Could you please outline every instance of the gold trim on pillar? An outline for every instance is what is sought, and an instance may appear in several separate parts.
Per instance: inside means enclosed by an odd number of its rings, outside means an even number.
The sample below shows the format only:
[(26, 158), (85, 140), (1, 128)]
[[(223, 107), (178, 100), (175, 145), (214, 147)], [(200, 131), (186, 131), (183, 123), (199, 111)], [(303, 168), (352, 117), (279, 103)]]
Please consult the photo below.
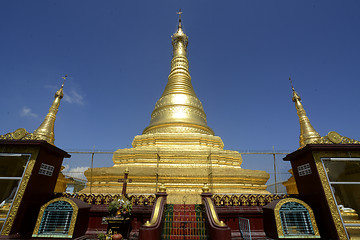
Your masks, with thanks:
[(159, 197), (157, 200), (154, 211), (154, 213), (150, 221), (148, 221), (143, 225), (149, 227), (151, 226), (154, 226), (158, 218), (158, 217), (160, 210), (161, 202), (162, 202), (164, 197)]
[(274, 209), (274, 213), (275, 217), (277, 232), (279, 238), (294, 238), (294, 236), (285, 236), (283, 232), (283, 227), (281, 221), (280, 213), (279, 212), (281, 207), (285, 204), (291, 202), (295, 202), (300, 204), (305, 207), (308, 212), (310, 216), (310, 219), (314, 233), (314, 235), (306, 236), (296, 236), (296, 238), (320, 238), (319, 230), (318, 229), (313, 212), (309, 205), (302, 201), (298, 199), (294, 198), (287, 198), (279, 201), (276, 205)]
[[(25, 172), (19, 185), (17, 193), (15, 197), (12, 205), (9, 211), (9, 213), (3, 228), (1, 235), (9, 235), (14, 221), (16, 216), (25, 191), (30, 177), (38, 155), (38, 150), (34, 151), (34, 149), (29, 150), (25, 149), (24, 150), (24, 154), (31, 154), (29, 161), (25, 170)], [(14, 153), (14, 151), (8, 151), (10, 152), (5, 152), (8, 153)]]
[(332, 193), (326, 174), (321, 161), (321, 158), (332, 157), (348, 157), (350, 156), (346, 153), (338, 152), (331, 151), (333, 152), (314, 152), (313, 155), (319, 176), (325, 195), (328, 204), (332, 217), (339, 239), (348, 239), (347, 236), (346, 231), (343, 224), (342, 223), (341, 217), (334, 199)]
[[(67, 233), (66, 237), (71, 238), (72, 238), (78, 213), (78, 206), (71, 200), (65, 197), (61, 197), (52, 200), (43, 205), (42, 206), (39, 213), (36, 223), (33, 233), (32, 237), (50, 237), (53, 235), (49, 234), (41, 234), (39, 235), (38, 233), (40, 226), (44, 213), (45, 209), (51, 204), (58, 201), (63, 201), (68, 203), (72, 206), (73, 210), (72, 216), (70, 224), (68, 233)], [(60, 235), (56, 235), (55, 237), (61, 237)]]

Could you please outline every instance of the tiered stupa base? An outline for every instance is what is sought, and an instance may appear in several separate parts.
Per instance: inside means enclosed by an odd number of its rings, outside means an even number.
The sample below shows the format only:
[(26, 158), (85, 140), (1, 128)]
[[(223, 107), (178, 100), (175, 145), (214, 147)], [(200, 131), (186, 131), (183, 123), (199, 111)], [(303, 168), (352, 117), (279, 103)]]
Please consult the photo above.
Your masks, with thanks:
[(91, 169), (87, 170), (85, 174), (89, 182), (87, 188), (81, 192), (90, 193), (90, 183), (92, 178), (91, 193), (108, 193), (119, 194), (122, 190), (122, 183), (117, 181), (123, 178), (125, 169), (129, 168), (129, 178), (133, 181), (127, 185), (127, 194), (154, 194), (161, 183), (167, 188), (168, 198), (168, 203), (172, 203), (176, 204), (180, 203), (195, 204), (201, 202), (200, 195), (204, 183), (208, 184), (211, 192), (215, 194), (267, 194), (265, 182), (269, 179), (269, 174), (264, 171), (254, 170), (247, 170), (240, 167), (242, 160), (240, 153), (236, 151), (224, 150), (222, 141), (220, 137), (203, 134), (193, 133), (157, 133), (153, 134), (146, 134), (134, 137), (133, 148), (127, 149), (119, 149), (113, 154), (114, 167), (94, 168), (91, 175)]

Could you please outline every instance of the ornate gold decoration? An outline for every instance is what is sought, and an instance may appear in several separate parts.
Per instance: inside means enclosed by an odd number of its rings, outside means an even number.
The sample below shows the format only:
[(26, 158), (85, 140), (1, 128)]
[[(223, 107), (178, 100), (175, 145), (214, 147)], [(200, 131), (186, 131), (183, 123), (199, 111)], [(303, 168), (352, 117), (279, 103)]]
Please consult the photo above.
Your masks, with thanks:
[(341, 142), (342, 140), (342, 136), (339, 134), (333, 131), (332, 131), (328, 133), (328, 137), (330, 141), (337, 144)]
[(217, 195), (213, 195), (212, 197), (215, 202), (217, 206), (220, 206), (221, 200), (221, 196), (220, 196), (216, 194)]
[[(285, 238), (281, 221), (281, 217), (280, 216), (279, 211), (282, 205), (289, 202), (294, 202), (298, 203), (302, 205), (306, 208), (309, 213), (311, 222), (313, 228), (314, 234), (315, 235), (311, 237), (320, 238), (319, 230), (318, 229), (313, 212), (309, 205), (302, 201), (298, 199), (294, 198), (287, 198), (279, 201), (276, 205), (274, 209), (274, 213), (275, 217), (276, 225), (278, 236), (280, 238)], [(296, 236), (298, 238), (306, 238), (304, 235), (304, 237)]]
[(43, 216), (45, 209), (51, 204), (58, 201), (63, 201), (67, 202), (72, 206), (73, 210), (72, 216), (70, 224), (69, 229), (67, 236), (70, 237), (72, 237), (74, 230), (75, 225), (78, 213), (78, 206), (71, 200), (65, 197), (59, 197), (61, 198), (56, 198), (50, 201), (43, 205), (42, 206), (39, 213), (33, 233), (32, 237), (45, 237), (48, 235), (46, 234), (38, 234), (40, 226)]
[(149, 204), (148, 205), (152, 206), (153, 205), (155, 200), (156, 200), (155, 197), (156, 196), (150, 195), (148, 198), (148, 202)]
[[(236, 206), (240, 206), (239, 196), (235, 195), (234, 195), (230, 198), (232, 198), (233, 205)], [(217, 203), (216, 204), (217, 206)]]
[(31, 155), (24, 174), (19, 186), (17, 193), (14, 199), (7, 218), (2, 231), (0, 235), (9, 235), (10, 233), (11, 228), (16, 216), (25, 191), (29, 180), (38, 155), (38, 151), (34, 151), (33, 149), (24, 149), (24, 152), (26, 152)]
[(204, 186), (202, 188), (202, 192), (205, 193), (209, 192), (209, 188), (207, 183), (204, 183)]
[(214, 201), (216, 206), (250, 206), (248, 205), (255, 206), (263, 206), (271, 202), (276, 199), (283, 199), (288, 197), (288, 195), (284, 195), (262, 194), (252, 194), (230, 195), (220, 195), (216, 194), (211, 197)]
[(213, 220), (214, 218), (214, 223), (218, 225), (219, 226), (226, 226), (226, 224), (222, 221), (219, 220), (218, 217), (217, 213), (216, 213), (214, 204), (211, 198), (209, 197), (207, 197), (205, 198), (210, 208), (210, 210)]
[(180, 132), (199, 133), (211, 135), (215, 135), (212, 129), (207, 126), (206, 116), (201, 103), (195, 93), (191, 83), (191, 77), (189, 71), (189, 63), (187, 57), (188, 36), (182, 31), (181, 15), (179, 15), (178, 31), (172, 35), (173, 54), (173, 58), (171, 62), (171, 69), (168, 78), (168, 82), (161, 97), (157, 102), (151, 116), (150, 124), (143, 132), (143, 134), (156, 133), (173, 133)]
[(38, 136), (37, 136), (32, 133), (27, 132), (26, 129), (22, 128), (19, 128), (13, 132), (7, 133), (3, 135), (0, 135), (0, 140), (43, 140)]
[[(241, 195), (240, 197), (241, 201), (241, 205), (243, 206), (247, 206), (250, 205), (248, 200), (248, 196), (246, 195)], [(223, 201), (219, 202), (222, 203), (223, 203)]]
[(258, 203), (260, 206), (264, 206), (265, 204), (265, 196), (263, 195), (258, 195)]
[[(117, 199), (121, 197), (121, 195), (119, 194), (113, 194), (115, 195), (109, 194), (105, 195), (101, 194), (74, 194), (64, 193), (63, 192), (62, 197), (73, 198), (79, 199), (90, 204), (100, 205), (104, 204), (108, 204), (115, 199)], [(152, 206), (155, 200), (155, 196), (153, 195), (143, 196), (145, 195), (129, 195), (129, 198), (133, 206), (134, 205), (147, 205)]]
[(336, 132), (332, 131), (330, 132), (329, 132), (327, 136), (322, 137), (314, 142), (314, 144), (360, 144), (360, 141), (355, 140), (344, 136), (342, 136)]
[(335, 201), (332, 194), (331, 188), (328, 182), (325, 170), (321, 161), (321, 158), (332, 157), (348, 157), (347, 153), (343, 152), (336, 152), (332, 151), (330, 152), (315, 152), (314, 151), (313, 156), (320, 179), (326, 198), (333, 220), (335, 226), (338, 234), (339, 239), (348, 239), (347, 236), (346, 231), (342, 223), (341, 217), (339, 212)]
[(13, 138), (17, 140), (18, 139), (20, 139), (24, 137), (28, 134), (26, 130), (24, 128), (20, 128), (18, 129), (15, 131), (14, 131), (12, 135), (13, 135)]
[(149, 222), (148, 220), (144, 225), (145, 226), (154, 226), (158, 218), (160, 210), (161, 202), (163, 201), (164, 197), (159, 197), (156, 201), (156, 203), (154, 211), (152, 216)]
[[(316, 141), (320, 139), (320, 134), (317, 132), (315, 130), (312, 126), (309, 119), (308, 118), (301, 102), (301, 98), (295, 90), (293, 86), (292, 87), (293, 95), (292, 100), (295, 104), (295, 105), (299, 119), (300, 125), (300, 138), (299, 143), (301, 148), (308, 144), (314, 143)], [(291, 78), (289, 78), (289, 79), (292, 86)]]
[(162, 183), (159, 188), (159, 192), (166, 192), (166, 188), (164, 184)]

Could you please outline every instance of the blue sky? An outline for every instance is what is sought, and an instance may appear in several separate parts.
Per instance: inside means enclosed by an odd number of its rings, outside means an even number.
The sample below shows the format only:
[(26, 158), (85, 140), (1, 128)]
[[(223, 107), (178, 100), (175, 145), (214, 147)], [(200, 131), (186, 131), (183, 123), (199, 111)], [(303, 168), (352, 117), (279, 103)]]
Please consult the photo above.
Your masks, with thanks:
[(65, 96), (58, 112), (55, 129), (55, 144), (62, 149), (91, 149), (112, 150), (129, 147), (134, 136), (140, 134), (149, 123), (151, 113), (166, 84), (170, 68), (171, 52), (171, 34), (175, 32), (177, 25), (177, 10), (182, 7), (184, 29), (189, 38), (189, 49), (190, 72), (195, 92), (203, 104), (210, 127), (223, 139), (226, 149), (258, 151), (285, 150), (292, 151), (298, 149), (299, 124), (295, 108), (291, 98), (291, 89), (287, 77), (292, 76), (295, 88), (303, 99), (303, 103), (312, 124), (322, 136), (333, 130), (351, 138), (360, 139), (359, 112), (360, 16), (360, 1), (352, 1), (174, 1), (16, 1), (2, 0), (0, 4), (0, 67), (1, 79), (0, 110), (1, 135), (21, 127), (31, 132), (39, 126), (48, 111), (55, 92), (61, 85), (61, 77), (67, 73), (70, 77), (64, 88)]

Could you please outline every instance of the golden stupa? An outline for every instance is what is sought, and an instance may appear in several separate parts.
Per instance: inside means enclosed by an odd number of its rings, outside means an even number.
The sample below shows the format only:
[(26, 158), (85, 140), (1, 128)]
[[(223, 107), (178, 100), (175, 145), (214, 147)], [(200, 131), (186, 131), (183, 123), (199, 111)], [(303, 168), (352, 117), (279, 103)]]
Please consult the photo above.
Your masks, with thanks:
[(114, 166), (110, 167), (89, 169), (84, 173), (88, 180), (87, 187), (81, 192), (88, 193), (121, 193), (122, 183), (118, 180), (123, 178), (124, 170), (129, 168), (129, 178), (133, 181), (127, 185), (127, 194), (154, 194), (162, 182), (167, 187), (168, 203), (200, 203), (200, 197), (201, 189), (204, 183), (208, 183), (211, 192), (218, 194), (254, 193), (261, 194), (267, 193), (265, 184), (270, 176), (265, 171), (241, 169), (242, 158), (240, 153), (236, 151), (224, 150), (224, 144), (219, 136), (215, 136), (213, 130), (207, 126), (206, 116), (201, 103), (197, 97), (192, 86), (187, 55), (188, 36), (183, 32), (180, 14), (177, 32), (172, 35), (173, 56), (168, 82), (162, 95), (156, 103), (151, 116), (150, 125), (144, 129), (143, 134), (135, 137), (132, 143), (133, 148), (125, 149), (120, 149), (114, 152), (113, 157)]

